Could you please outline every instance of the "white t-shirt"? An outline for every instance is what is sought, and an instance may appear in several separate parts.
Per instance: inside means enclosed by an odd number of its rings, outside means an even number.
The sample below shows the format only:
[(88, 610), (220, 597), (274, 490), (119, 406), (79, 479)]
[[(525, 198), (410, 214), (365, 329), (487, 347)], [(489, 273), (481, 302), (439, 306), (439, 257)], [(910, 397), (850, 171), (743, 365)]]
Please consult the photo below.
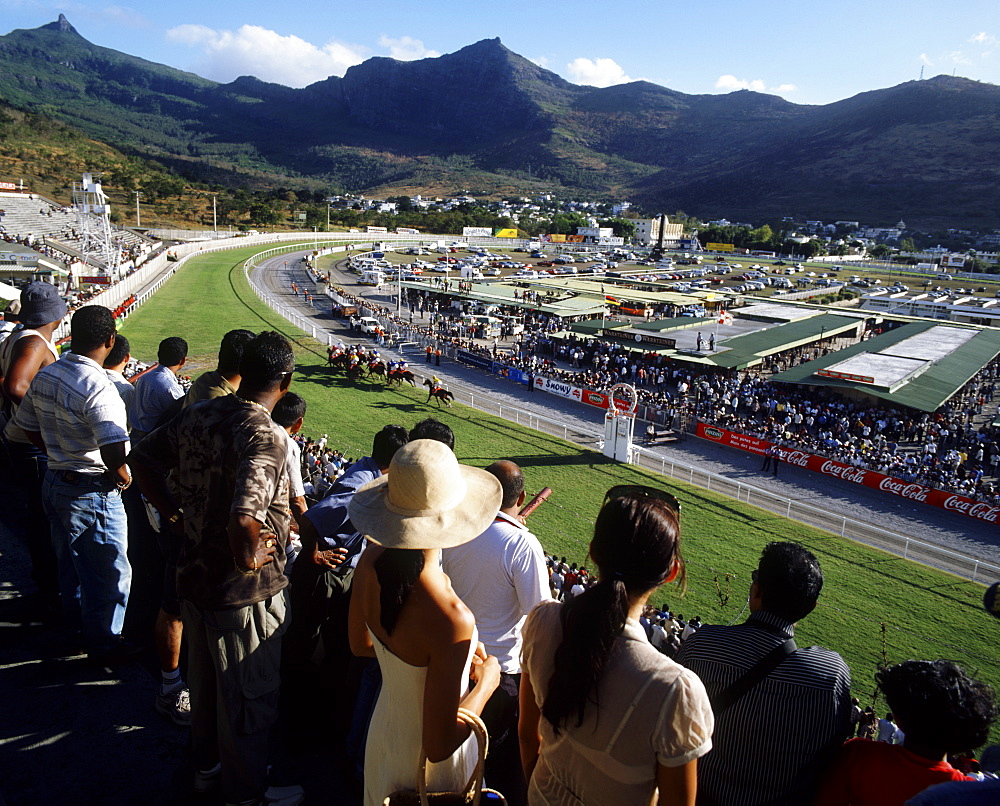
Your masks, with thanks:
[(301, 474), (301, 457), (300, 446), (286, 431), (288, 448), (286, 456), (286, 469), (288, 474), (290, 494), (292, 498), (300, 497), (305, 495), (305, 491)]
[(488, 655), (496, 656), (502, 671), (513, 674), (520, 673), (521, 629), (527, 615), (539, 602), (552, 600), (543, 550), (538, 540), (527, 528), (506, 514), (501, 513), (484, 533), (470, 542), (442, 551), (443, 569), (449, 577), (456, 593), (474, 614), (479, 635)]

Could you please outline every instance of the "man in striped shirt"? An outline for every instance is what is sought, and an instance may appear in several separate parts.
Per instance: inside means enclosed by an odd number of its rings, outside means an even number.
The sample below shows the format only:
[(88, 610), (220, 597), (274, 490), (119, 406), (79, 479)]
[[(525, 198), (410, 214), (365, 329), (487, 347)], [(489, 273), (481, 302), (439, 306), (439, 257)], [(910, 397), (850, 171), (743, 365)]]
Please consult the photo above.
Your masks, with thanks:
[(115, 320), (109, 309), (93, 304), (77, 310), (71, 322), (71, 351), (36, 373), (14, 420), (35, 445), (46, 452), (49, 461), (42, 489), (44, 507), (50, 523), (52, 540), (57, 555), (63, 609), (70, 625), (80, 628), (92, 659), (108, 664), (130, 660), (136, 654), (133, 648), (122, 643), (121, 634), (130, 590), (131, 568), (127, 555), (127, 523), (120, 493), (132, 483), (125, 459), (129, 447), (125, 405), (102, 366), (116, 342)]
[[(800, 648), (782, 656), (779, 646), (790, 652), (796, 623), (814, 610), (824, 579), (817, 559), (803, 547), (792, 543), (769, 543), (763, 551), (750, 588), (749, 607), (751, 614), (744, 624), (735, 626), (703, 626), (682, 644), (677, 660), (697, 673), (705, 685), (717, 713), (712, 749), (698, 764), (698, 806), (762, 806), (766, 804), (794, 805), (811, 803), (819, 779), (832, 754), (850, 733), (850, 673), (839, 653), (816, 646)], [(763, 679), (736, 698), (728, 689), (770, 653), (782, 658)]]

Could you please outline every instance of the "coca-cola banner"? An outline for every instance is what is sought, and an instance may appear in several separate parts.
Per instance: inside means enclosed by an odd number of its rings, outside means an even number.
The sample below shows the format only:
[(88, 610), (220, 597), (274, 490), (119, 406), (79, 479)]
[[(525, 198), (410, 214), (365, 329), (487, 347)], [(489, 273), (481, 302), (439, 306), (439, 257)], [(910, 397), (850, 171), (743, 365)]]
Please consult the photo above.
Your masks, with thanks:
[[(780, 458), (785, 463), (875, 489), (907, 499), (924, 503), (991, 523), (1000, 523), (1000, 508), (973, 500), (960, 495), (915, 483), (908, 482), (874, 471), (864, 469), (798, 450), (779, 447)], [(697, 436), (719, 443), (757, 454), (763, 454), (773, 443), (758, 438), (699, 422), (696, 431)]]

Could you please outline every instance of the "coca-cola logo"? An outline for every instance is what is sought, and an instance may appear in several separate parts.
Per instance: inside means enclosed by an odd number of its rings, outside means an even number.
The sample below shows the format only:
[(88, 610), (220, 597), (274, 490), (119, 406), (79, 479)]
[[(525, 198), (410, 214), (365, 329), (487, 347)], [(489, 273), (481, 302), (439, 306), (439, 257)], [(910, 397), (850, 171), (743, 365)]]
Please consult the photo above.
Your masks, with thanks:
[(717, 428), (711, 427), (705, 427), (704, 432), (705, 436), (708, 438), (719, 440), (723, 439), (725, 435), (725, 432)]
[(994, 523), (1000, 521), (1000, 508), (980, 502), (975, 502), (958, 495), (952, 495), (945, 499), (943, 506), (945, 510), (960, 512), (971, 517)]
[(783, 453), (783, 458), (786, 463), (795, 465), (804, 468), (808, 467), (808, 461), (810, 457), (810, 454), (797, 450), (793, 451), (787, 451)]
[(930, 492), (930, 489), (918, 484), (904, 482), (898, 479), (890, 477), (885, 477), (879, 484), (879, 489), (883, 491), (887, 491), (899, 496), (912, 500), (925, 502)]
[(836, 477), (852, 483), (863, 484), (868, 471), (863, 469), (826, 460), (821, 467), (822, 473)]

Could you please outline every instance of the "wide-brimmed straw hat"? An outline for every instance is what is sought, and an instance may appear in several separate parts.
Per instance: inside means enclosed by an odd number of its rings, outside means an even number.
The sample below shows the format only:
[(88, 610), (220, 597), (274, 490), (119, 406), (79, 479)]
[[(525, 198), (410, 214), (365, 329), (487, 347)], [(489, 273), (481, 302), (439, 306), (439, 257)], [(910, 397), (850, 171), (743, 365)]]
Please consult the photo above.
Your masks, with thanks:
[(388, 473), (360, 487), (349, 504), (349, 516), (355, 528), (374, 542), (388, 548), (421, 549), (447, 548), (465, 543), (483, 533), (498, 513), (502, 499), (501, 485), (496, 477), (483, 470), (459, 464), (452, 450), (439, 441), (422, 439), (413, 441), (397, 451), (391, 462)]

